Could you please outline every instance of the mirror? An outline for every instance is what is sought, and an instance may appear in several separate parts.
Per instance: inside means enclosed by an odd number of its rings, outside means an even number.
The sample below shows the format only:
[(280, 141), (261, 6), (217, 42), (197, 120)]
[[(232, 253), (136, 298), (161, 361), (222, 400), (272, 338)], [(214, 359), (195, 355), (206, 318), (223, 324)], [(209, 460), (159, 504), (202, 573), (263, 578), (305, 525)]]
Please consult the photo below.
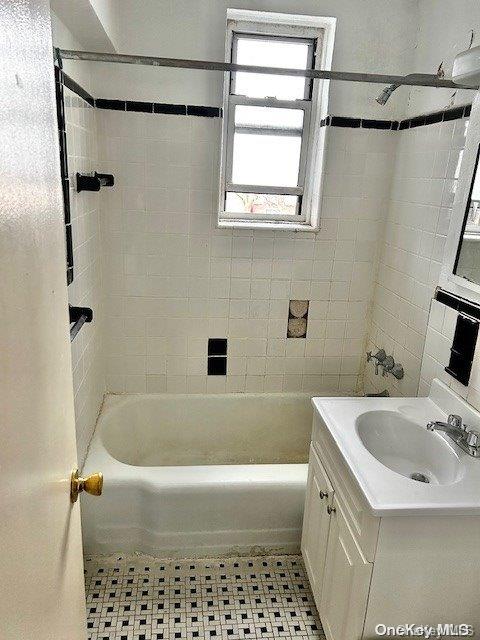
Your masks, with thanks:
[(476, 284), (480, 285), (480, 169), (479, 165), (480, 147), (477, 153), (476, 161), (466, 206), (465, 216), (454, 268), (453, 273), (456, 275)]

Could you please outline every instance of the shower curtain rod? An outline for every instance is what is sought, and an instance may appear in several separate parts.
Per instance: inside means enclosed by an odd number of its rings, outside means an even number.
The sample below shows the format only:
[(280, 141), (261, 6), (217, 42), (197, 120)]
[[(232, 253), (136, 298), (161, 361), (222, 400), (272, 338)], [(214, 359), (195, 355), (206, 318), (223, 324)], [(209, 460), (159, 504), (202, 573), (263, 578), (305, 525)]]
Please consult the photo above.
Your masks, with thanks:
[(297, 76), (316, 79), (384, 84), (390, 84), (476, 90), (480, 87), (458, 85), (451, 80), (444, 79), (432, 74), (417, 74), (413, 77), (405, 76), (309, 69), (297, 69), (244, 65), (235, 63), (182, 59), (110, 53), (102, 53), (61, 49), (55, 49), (57, 57), (61, 59), (78, 60), (154, 66), (158, 67), (191, 69), (230, 72), (243, 72), (274, 75)]

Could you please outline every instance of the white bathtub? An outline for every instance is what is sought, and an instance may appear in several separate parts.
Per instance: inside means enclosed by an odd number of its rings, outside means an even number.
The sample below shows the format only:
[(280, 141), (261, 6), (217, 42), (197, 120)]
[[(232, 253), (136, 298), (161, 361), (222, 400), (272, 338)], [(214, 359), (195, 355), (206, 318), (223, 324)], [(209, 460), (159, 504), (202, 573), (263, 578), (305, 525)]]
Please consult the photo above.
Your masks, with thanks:
[(299, 550), (312, 415), (310, 396), (306, 394), (226, 394), (221, 395), (136, 395), (107, 397), (87, 456), (84, 474), (102, 470), (104, 477), (104, 492), (100, 499), (82, 495), (82, 519), (86, 553), (130, 553), (139, 552), (166, 557), (260, 552), (295, 552)]

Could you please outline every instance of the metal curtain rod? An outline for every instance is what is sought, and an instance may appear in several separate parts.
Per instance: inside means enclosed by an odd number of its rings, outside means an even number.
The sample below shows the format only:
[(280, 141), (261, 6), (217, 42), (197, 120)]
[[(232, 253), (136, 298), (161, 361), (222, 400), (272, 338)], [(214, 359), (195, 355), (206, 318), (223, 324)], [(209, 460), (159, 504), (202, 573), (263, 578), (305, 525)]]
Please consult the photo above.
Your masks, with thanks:
[(228, 72), (244, 72), (264, 74), (307, 77), (307, 78), (370, 83), (421, 86), (441, 88), (468, 89), (475, 90), (479, 87), (466, 87), (458, 85), (450, 80), (440, 78), (432, 74), (417, 74), (413, 77), (405, 76), (320, 70), (314, 69), (296, 69), (243, 65), (234, 63), (144, 56), (112, 53), (102, 53), (60, 49), (56, 49), (57, 55), (63, 59), (143, 65), (160, 67), (192, 69)]

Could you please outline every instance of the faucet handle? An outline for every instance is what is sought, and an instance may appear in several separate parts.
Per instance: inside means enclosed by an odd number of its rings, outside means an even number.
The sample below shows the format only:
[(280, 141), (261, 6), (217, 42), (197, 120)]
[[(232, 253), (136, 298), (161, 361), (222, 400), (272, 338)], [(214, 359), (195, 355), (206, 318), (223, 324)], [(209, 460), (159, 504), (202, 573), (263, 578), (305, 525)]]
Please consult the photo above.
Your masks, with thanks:
[(371, 350), (366, 353), (367, 361), (369, 363), (372, 359), (377, 361), (377, 363), (383, 362), (383, 361), (386, 357), (386, 353), (384, 349), (379, 349), (374, 355)]
[(475, 447), (475, 448), (479, 447), (480, 438), (480, 434), (478, 431), (471, 429), (473, 430), (468, 431), (466, 438), (466, 444), (471, 447)]
[(384, 360), (382, 361), (381, 365), (383, 370), (382, 374), (385, 378), (386, 377), (388, 373), (392, 371), (395, 365), (394, 357), (390, 356), (386, 356)]
[(462, 417), (456, 414), (450, 414), (447, 419), (447, 424), (448, 424), (453, 427), (455, 427), (461, 429), (465, 429), (465, 424), (464, 426)]

